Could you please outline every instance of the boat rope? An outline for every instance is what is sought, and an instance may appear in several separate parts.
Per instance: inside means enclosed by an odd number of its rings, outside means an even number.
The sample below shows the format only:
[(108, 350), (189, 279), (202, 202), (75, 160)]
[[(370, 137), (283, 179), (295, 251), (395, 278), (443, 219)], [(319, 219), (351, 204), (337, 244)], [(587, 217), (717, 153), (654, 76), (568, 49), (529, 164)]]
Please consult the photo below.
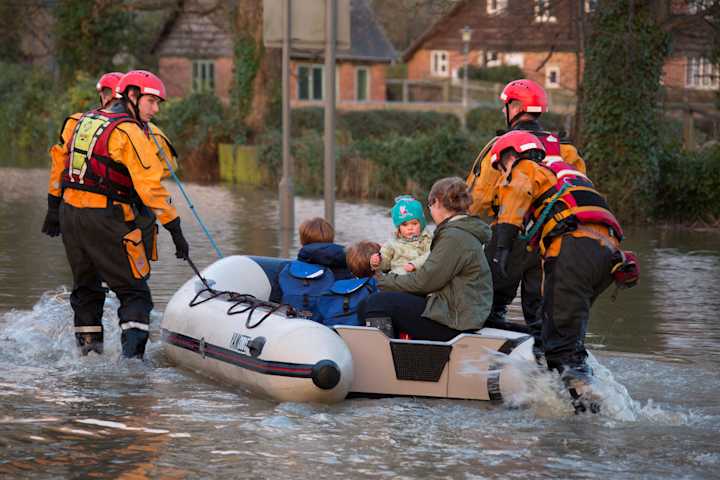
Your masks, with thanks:
[[(193, 307), (199, 305), (213, 299), (225, 296), (230, 302), (234, 302), (228, 309), (226, 315), (234, 315), (249, 312), (248, 316), (245, 322), (245, 327), (249, 329), (255, 328), (262, 324), (269, 316), (279, 311), (280, 309), (285, 308), (287, 316), (294, 316), (294, 311), (291, 306), (284, 304), (280, 304), (259, 299), (251, 294), (245, 294), (224, 290), (217, 290), (213, 289), (207, 279), (204, 278), (189, 256), (186, 259), (188, 263), (202, 283), (205, 288), (200, 290), (190, 302), (188, 306)], [(257, 322), (251, 323), (252, 317), (258, 308), (267, 308), (268, 310)], [(244, 308), (237, 310), (241, 304)], [(201, 298), (205, 293), (209, 294)]]
[(195, 208), (195, 207), (185, 190), (182, 183), (177, 176), (172, 166), (163, 149), (160, 145), (155, 135), (148, 126), (148, 131), (156, 146), (160, 155), (165, 162), (169, 171), (171, 174), (173, 179), (178, 186), (188, 205), (188, 206), (206, 235), (219, 258), (223, 258), (223, 255), (220, 250), (209, 231), (201, 219)]

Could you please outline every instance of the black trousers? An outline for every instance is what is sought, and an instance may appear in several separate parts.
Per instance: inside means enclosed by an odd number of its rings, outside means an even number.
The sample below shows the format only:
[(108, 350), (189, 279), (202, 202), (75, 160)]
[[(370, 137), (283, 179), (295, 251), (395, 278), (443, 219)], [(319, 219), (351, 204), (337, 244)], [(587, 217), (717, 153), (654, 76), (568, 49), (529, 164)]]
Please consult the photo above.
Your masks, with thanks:
[(575, 371), (581, 376), (589, 372), (585, 362), (587, 357), (584, 342), (589, 320), (590, 308), (596, 299), (612, 282), (611, 272), (613, 252), (594, 239), (564, 236), (558, 256), (546, 259), (543, 264), (545, 278), (543, 286), (543, 322), (542, 335), (548, 367), (562, 372), (566, 370)]
[(120, 302), (118, 313), (120, 325), (123, 331), (133, 328), (148, 331), (149, 316), (153, 306), (150, 290), (145, 279), (140, 280), (134, 278), (123, 244), (123, 237), (136, 227), (125, 222), (119, 207), (103, 209), (97, 208), (77, 208), (62, 202), (60, 210), (60, 221), (63, 241), (73, 276), (73, 289), (70, 300), (73, 309), (76, 334), (87, 333), (102, 333), (102, 318), (105, 294), (100, 282), (105, 281), (109, 287), (117, 296)]
[(411, 339), (441, 341), (448, 341), (463, 332), (451, 328), (422, 316), (426, 303), (426, 297), (403, 292), (376, 292), (360, 303), (358, 310), (359, 319), (363, 322), (368, 318), (388, 318), (392, 320), (395, 337), (401, 332), (409, 334)]
[[(542, 347), (542, 295), (541, 291), (542, 283), (542, 269), (540, 257), (538, 251), (528, 252), (526, 242), (517, 238), (513, 244), (508, 263), (508, 278), (503, 278), (497, 275), (496, 269), (492, 268), (493, 280), (493, 302), (492, 309), (485, 326), (493, 326), (504, 321), (508, 305), (512, 303), (517, 294), (518, 287), (521, 287), (521, 303), (524, 318), (530, 334), (534, 337), (536, 347)], [(497, 245), (497, 239), (495, 235), (495, 225), (492, 225), (493, 235), (485, 250), (489, 265), (493, 265), (492, 261)]]

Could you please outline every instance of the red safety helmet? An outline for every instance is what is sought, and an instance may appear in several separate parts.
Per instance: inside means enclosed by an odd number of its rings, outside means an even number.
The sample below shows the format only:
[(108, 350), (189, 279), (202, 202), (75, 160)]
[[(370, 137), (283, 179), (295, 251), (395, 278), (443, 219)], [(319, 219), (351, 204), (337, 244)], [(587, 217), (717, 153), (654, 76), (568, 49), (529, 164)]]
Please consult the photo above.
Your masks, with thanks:
[(513, 101), (520, 102), (522, 112), (535, 113), (543, 113), (548, 111), (548, 101), (546, 92), (541, 86), (532, 80), (524, 79), (509, 82), (499, 96), (504, 106)]
[(125, 75), (121, 72), (110, 72), (102, 75), (96, 84), (96, 88), (97, 92), (101, 92), (102, 88), (108, 88), (114, 92), (119, 80)]
[(513, 130), (500, 137), (494, 144), (491, 150), (491, 167), (498, 169), (498, 165), (502, 157), (502, 153), (508, 149), (512, 149), (519, 154), (525, 154), (534, 150), (534, 153), (530, 153), (526, 156), (533, 159), (540, 160), (545, 157), (545, 148), (541, 140), (529, 131), (521, 130)]
[(166, 92), (164, 84), (161, 79), (154, 74), (144, 70), (133, 70), (126, 73), (118, 82), (115, 89), (116, 97), (121, 99), (128, 87), (134, 86), (140, 88), (140, 95), (154, 95), (158, 97), (162, 100), (166, 100)]

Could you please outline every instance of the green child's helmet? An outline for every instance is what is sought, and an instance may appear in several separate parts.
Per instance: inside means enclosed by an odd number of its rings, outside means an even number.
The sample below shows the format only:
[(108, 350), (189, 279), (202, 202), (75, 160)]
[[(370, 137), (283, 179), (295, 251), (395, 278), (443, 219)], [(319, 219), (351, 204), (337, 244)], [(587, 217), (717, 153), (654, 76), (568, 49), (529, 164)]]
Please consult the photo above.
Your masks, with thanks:
[(413, 197), (409, 195), (403, 195), (395, 198), (395, 204), (391, 211), (392, 218), (395, 228), (398, 228), (403, 223), (410, 220), (416, 219), (420, 222), (421, 230), (425, 228), (427, 222), (426, 221), (421, 203)]

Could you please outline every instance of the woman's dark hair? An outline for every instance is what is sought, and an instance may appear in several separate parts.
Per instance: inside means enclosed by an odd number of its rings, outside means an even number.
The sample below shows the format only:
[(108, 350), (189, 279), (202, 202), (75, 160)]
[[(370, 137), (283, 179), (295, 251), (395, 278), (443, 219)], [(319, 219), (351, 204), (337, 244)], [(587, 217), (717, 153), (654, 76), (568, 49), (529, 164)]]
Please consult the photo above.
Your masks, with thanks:
[(428, 196), (429, 203), (438, 202), (447, 210), (459, 213), (466, 212), (472, 203), (472, 197), (465, 181), (458, 177), (449, 177), (438, 180), (434, 183)]

